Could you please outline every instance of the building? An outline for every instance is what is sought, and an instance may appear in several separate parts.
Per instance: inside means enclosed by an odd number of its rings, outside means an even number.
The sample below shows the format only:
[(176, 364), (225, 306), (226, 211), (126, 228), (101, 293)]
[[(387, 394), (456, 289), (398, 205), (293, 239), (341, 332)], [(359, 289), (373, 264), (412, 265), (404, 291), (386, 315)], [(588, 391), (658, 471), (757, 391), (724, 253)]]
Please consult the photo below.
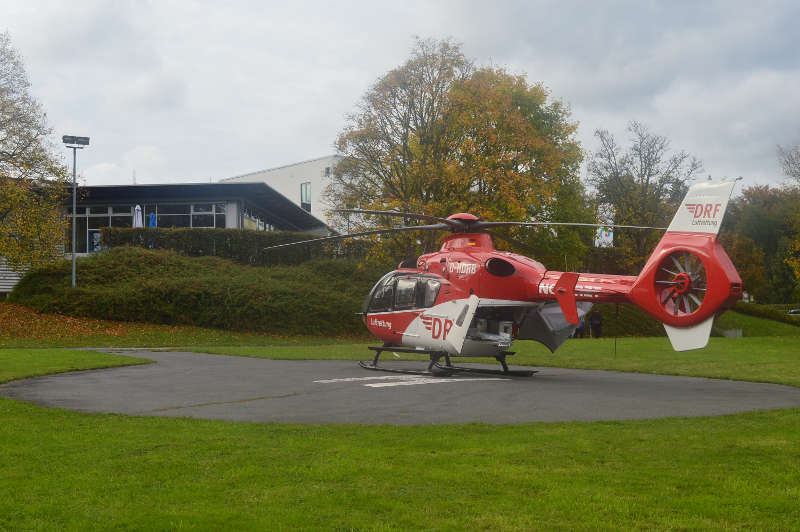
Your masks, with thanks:
[(0, 256), (0, 300), (5, 299), (5, 294), (9, 293), (21, 278), (22, 274), (13, 270), (7, 266), (4, 260)]
[[(269, 231), (274, 230), (304, 232), (323, 236), (329, 233), (325, 223), (263, 182), (228, 182), (222, 183), (136, 185), (78, 187), (76, 212), (73, 217), (71, 193), (68, 199), (67, 216), (76, 224), (76, 253), (85, 254), (100, 250), (100, 234), (102, 227), (133, 227), (136, 204), (141, 206), (144, 226), (166, 228), (183, 227), (248, 229)], [(0, 257), (0, 294), (10, 292), (21, 276), (6, 267)], [(71, 254), (71, 236), (67, 242), (65, 251)]]
[(330, 182), (331, 175), (342, 157), (337, 155), (330, 155), (289, 165), (262, 170), (238, 176), (222, 179), (220, 183), (265, 183), (319, 219), (329, 223), (326, 213), (331, 207), (323, 199), (324, 190)]

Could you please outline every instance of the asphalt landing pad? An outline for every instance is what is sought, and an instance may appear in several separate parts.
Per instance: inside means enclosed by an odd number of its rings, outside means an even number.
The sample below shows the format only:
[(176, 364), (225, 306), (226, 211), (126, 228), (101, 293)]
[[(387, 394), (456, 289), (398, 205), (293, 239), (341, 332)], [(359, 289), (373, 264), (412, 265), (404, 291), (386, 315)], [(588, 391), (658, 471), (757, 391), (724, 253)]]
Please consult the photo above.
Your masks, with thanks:
[[(443, 424), (477, 422), (510, 424), (543, 421), (586, 421), (655, 418), (678, 416), (709, 416), (764, 409), (800, 407), (800, 389), (787, 386), (713, 379), (541, 367), (533, 377), (459, 374), (443, 378), (386, 373), (361, 369), (355, 361), (287, 361), (178, 352), (125, 352), (125, 354), (156, 360), (155, 364), (68, 373), (16, 381), (0, 386), (0, 395), (45, 406), (87, 411), (137, 415), (188, 417), (257, 422), (390, 424)], [(424, 363), (390, 362), (396, 368), (419, 369)]]

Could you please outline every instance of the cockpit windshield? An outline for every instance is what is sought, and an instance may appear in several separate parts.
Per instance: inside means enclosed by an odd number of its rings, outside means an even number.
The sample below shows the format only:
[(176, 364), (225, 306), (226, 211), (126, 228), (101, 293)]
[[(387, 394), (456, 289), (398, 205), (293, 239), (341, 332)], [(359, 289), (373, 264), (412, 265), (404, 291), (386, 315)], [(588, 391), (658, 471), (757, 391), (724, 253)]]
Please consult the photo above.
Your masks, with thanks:
[(391, 272), (383, 277), (374, 287), (365, 301), (364, 312), (381, 312), (398, 311), (432, 307), (435, 303), (442, 283), (434, 277), (415, 274), (406, 274)]

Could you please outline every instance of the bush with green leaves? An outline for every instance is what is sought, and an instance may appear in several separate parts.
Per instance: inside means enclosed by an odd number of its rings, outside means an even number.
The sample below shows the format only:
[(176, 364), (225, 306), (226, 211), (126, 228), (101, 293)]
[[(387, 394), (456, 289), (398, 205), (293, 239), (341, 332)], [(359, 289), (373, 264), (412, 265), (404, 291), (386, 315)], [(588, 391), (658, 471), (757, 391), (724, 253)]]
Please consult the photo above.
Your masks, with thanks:
[[(739, 300), (733, 308), (738, 312), (749, 315), (778, 321), (796, 326), (800, 326), (800, 317), (790, 315), (785, 311), (779, 310), (766, 305), (762, 305), (754, 303), (747, 303)], [(796, 308), (800, 308), (800, 305), (789, 306), (786, 307)]]
[(259, 231), (236, 229), (162, 228), (125, 228), (107, 227), (102, 229), (102, 243), (104, 247), (109, 248), (128, 245), (151, 249), (173, 250), (189, 256), (213, 256), (228, 259), (241, 264), (267, 266), (281, 264), (298, 264), (307, 260), (327, 258), (359, 258), (365, 256), (365, 250), (369, 243), (356, 241), (342, 242), (338, 241), (294, 246), (269, 251), (264, 248), (281, 244), (319, 238), (319, 235), (280, 231)]
[(188, 257), (173, 251), (155, 250), (123, 246), (78, 260), (77, 289), (70, 288), (70, 263), (65, 261), (28, 273), (9, 296), (11, 301), (30, 306), (38, 311), (115, 320), (202, 326), (244, 331), (255, 331), (285, 335), (352, 335), (366, 332), (359, 314), (363, 299), (385, 269), (367, 268), (356, 261), (344, 259), (312, 260), (301, 264), (266, 267), (243, 266), (217, 257)]

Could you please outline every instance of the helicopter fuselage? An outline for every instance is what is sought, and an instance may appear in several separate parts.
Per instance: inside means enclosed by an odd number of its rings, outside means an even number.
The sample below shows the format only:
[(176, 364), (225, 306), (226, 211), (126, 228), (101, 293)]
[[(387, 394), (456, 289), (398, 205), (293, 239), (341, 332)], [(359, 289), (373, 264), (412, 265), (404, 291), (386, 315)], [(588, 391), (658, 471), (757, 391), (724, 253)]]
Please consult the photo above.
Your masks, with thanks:
[[(438, 252), (420, 256), (415, 268), (400, 268), (385, 275), (375, 286), (365, 301), (364, 311), (367, 328), (386, 345), (409, 347), (425, 350), (438, 350), (460, 356), (495, 356), (508, 350), (515, 339), (537, 339), (554, 350), (571, 334), (580, 319), (598, 302), (624, 302), (637, 277), (593, 274), (574, 274), (547, 270), (541, 263), (522, 255), (496, 250), (489, 235), (484, 233), (449, 235)], [(561, 286), (562, 279), (571, 280), (571, 285)], [(568, 300), (566, 312), (560, 299)], [(466, 328), (459, 320), (469, 320)], [(463, 339), (459, 335), (458, 329), (464, 329)]]

